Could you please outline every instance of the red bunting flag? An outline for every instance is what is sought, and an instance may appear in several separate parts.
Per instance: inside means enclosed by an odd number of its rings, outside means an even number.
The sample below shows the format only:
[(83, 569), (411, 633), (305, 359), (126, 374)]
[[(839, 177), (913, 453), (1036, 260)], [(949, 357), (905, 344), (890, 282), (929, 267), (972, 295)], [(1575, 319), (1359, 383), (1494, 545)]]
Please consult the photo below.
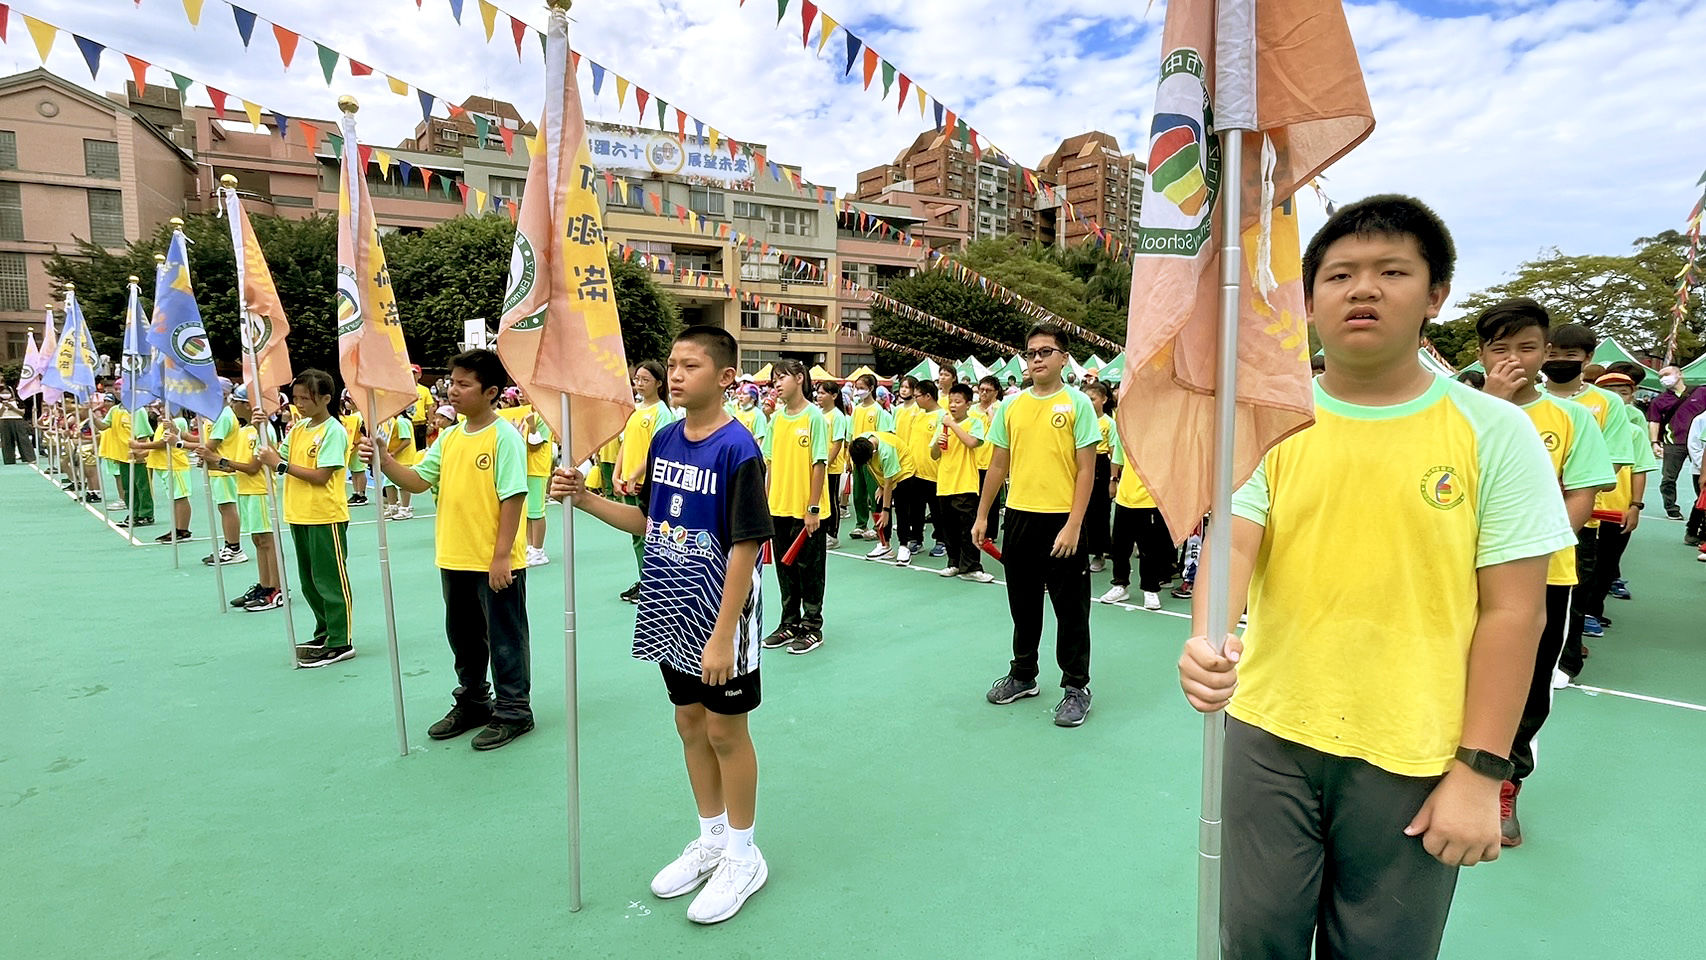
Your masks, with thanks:
[(7, 34), (9, 18), (9, 4), (0, 3), (0, 43), (9, 42), (7, 38)]
[(286, 70), (290, 67), (300, 38), (298, 34), (275, 24), (273, 28), (282, 64)]
[(364, 175), (372, 161), (374, 148), (367, 145), (358, 145), (358, 158), (362, 168)]
[(351, 76), (363, 76), (372, 75), (373, 69), (369, 66), (349, 58), (349, 67)]
[(643, 125), (646, 116), (645, 107), (651, 95), (643, 88), (635, 87), (636, 92), (635, 97), (638, 108), (639, 120)]
[(125, 53), (125, 58), (132, 68), (134, 80), (139, 96), (144, 95), (146, 88), (145, 74), (149, 64), (137, 57)]
[(899, 74), (899, 95), (897, 99), (897, 114), (906, 103), (908, 91), (911, 86), (911, 80), (905, 73)]
[(216, 116), (221, 120), (225, 119), (225, 106), (228, 95), (224, 92), (212, 87), (207, 87), (207, 91), (216, 112)]
[(802, 25), (802, 46), (809, 46), (809, 38), (812, 25), (818, 13), (818, 6), (811, 0), (802, 0), (802, 4), (800, 9)]
[(504, 147), (506, 154), (513, 155), (516, 132), (505, 125), (500, 124), (499, 131)]
[(685, 140), (685, 124), (687, 117), (677, 107), (676, 112), (676, 123), (679, 139)]
[(466, 207), (470, 191), (470, 188), (466, 182), (458, 181), (456, 187), (460, 195), (461, 201)]
[(735, 139), (731, 137), (726, 139), (727, 148), (731, 159), (736, 158), (739, 145)]
[(521, 60), (523, 40), (528, 29), (528, 25), (523, 21), (512, 16), (510, 19), (511, 25), (511, 29), (519, 61)]

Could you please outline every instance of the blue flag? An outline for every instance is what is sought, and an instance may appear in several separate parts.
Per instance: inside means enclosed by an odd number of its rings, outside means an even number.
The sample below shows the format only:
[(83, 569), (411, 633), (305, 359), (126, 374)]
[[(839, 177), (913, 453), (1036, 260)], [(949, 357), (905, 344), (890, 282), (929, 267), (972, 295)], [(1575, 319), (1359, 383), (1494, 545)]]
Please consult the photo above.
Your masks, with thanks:
[(68, 393), (85, 402), (95, 389), (94, 354), (92, 338), (74, 293), (67, 290), (65, 305), (65, 318), (55, 350), (42, 372), (42, 384)]
[(137, 285), (133, 283), (130, 287), (123, 346), (123, 382), (122, 401), (125, 408), (131, 410), (157, 400), (164, 399), (157, 354), (147, 343), (145, 337), (148, 321), (141, 307)]
[(157, 273), (152, 322), (147, 332), (147, 341), (157, 355), (162, 398), (172, 408), (185, 409), (210, 420), (217, 419), (224, 408), (224, 395), (215, 370), (210, 342), (203, 326), (191, 287), (186, 239), (181, 231), (174, 231), (164, 263)]

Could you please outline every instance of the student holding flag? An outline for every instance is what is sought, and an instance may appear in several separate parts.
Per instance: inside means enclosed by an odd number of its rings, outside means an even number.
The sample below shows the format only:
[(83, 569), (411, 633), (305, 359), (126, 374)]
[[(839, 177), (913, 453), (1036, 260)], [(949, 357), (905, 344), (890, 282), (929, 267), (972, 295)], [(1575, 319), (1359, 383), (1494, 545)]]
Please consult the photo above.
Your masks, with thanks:
[[(13, 465), (21, 459), (25, 464), (34, 464), (35, 452), (24, 401), (9, 383), (0, 383), (0, 452), (6, 465)], [(23, 376), (26, 380), (32, 373), (27, 364)], [(33, 331), (30, 336), (33, 345)]]
[[(127, 433), (123, 436), (127, 443), (152, 437), (152, 428), (147, 419), (146, 404), (160, 399), (163, 393), (157, 357), (145, 341), (148, 320), (140, 305), (139, 282), (135, 275), (128, 278), (128, 297), (123, 345), (124, 374), (121, 384), (120, 396)], [(120, 482), (131, 507), (128, 517), (117, 524), (124, 528), (151, 525), (154, 521), (152, 483), (146, 469), (146, 460), (132, 449), (120, 465)]]
[(226, 442), (217, 447), (204, 443), (200, 451), (202, 458), (221, 469), (234, 472), (241, 532), (249, 536), (254, 547), (258, 580), (247, 592), (230, 601), (230, 605), (251, 612), (278, 609), (284, 602), (279, 577), (277, 548), (271, 528), (265, 467), (256, 455), (258, 447), (275, 445), (269, 420), (256, 414), (250, 402), (246, 385), (238, 385), (232, 394), (231, 409), (244, 422)]

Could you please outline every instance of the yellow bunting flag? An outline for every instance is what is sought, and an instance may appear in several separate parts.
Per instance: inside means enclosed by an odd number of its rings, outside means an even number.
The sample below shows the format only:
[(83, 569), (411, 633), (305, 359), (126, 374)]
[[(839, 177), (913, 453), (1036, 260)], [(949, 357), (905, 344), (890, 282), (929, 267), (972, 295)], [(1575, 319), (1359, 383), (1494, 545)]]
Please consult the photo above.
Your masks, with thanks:
[[(568, 54), (567, 22), (560, 11), (553, 11), (546, 34), (546, 105), (539, 135), (545, 148), (532, 154), (521, 204), (497, 346), (508, 372), (556, 436), (565, 439), (565, 463), (580, 463), (621, 430), (634, 406), (598, 201), (593, 189), (595, 173), (587, 143), (585, 118), (574, 73), (564, 69)], [(570, 424), (562, 423), (563, 396), (569, 397)]]
[(616, 87), (618, 95), (619, 105), (619, 109), (625, 105), (625, 99), (629, 86), (629, 80), (619, 75), (616, 78)]
[(248, 118), (252, 126), (258, 129), (262, 126), (261, 120), (262, 106), (243, 99), (242, 103), (244, 111)]
[(497, 8), (486, 0), (478, 0), (480, 14), (486, 38), (489, 43), (494, 35)]
[(826, 13), (820, 11), (819, 15), (820, 33), (819, 42), (816, 53), (821, 56), (828, 41), (839, 24), (835, 19)]
[(374, 160), (381, 167), (382, 178), (388, 178), (390, 168), (393, 162), (393, 157), (385, 150), (375, 149), (372, 155)]
[(409, 85), (395, 77), (387, 74), (386, 77), (389, 88), (392, 92), (400, 96), (407, 96), (410, 91)]
[[(339, 190), (337, 309), (340, 372), (354, 403), (370, 425), (389, 420), (416, 402), (415, 382), (365, 176), (365, 164), (358, 159), (359, 149), (346, 149), (341, 160)], [(352, 113), (344, 114), (343, 133), (346, 145), (359, 144)]]
[(223, 191), (236, 259), (240, 299), (243, 312), (243, 381), (248, 387), (251, 400), (265, 415), (273, 415), (282, 405), (278, 390), (291, 382), (293, 374), (286, 340), (290, 327), (256, 235), (235, 189), (227, 188)]
[(29, 16), (20, 14), (23, 18), (27, 29), (33, 40), (43, 63), (47, 61), (58, 32), (58, 28), (52, 25)]
[(193, 27), (198, 27), (203, 5), (203, 0), (183, 0), (183, 7), (187, 18)]

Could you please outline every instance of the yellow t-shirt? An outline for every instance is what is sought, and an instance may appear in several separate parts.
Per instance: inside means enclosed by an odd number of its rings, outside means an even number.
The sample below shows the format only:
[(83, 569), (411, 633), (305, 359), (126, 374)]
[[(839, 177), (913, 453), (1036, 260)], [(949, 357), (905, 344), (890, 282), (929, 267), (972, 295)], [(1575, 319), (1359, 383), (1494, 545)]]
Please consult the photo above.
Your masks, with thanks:
[[(993, 426), (993, 415), (999, 410), (1000, 404), (998, 401), (994, 408), (987, 412), (974, 404), (968, 412), (968, 416), (979, 419), (984, 426), (986, 442)], [(987, 471), (991, 464), (995, 448), (993, 443), (985, 442), (976, 449), (975, 454), (977, 468), (981, 471)]]
[(434, 408), (434, 402), (432, 393), (424, 384), (416, 383), (416, 402), (413, 409), (412, 425), (425, 426), (429, 414)]
[[(1623, 437), (1630, 445), (1632, 464), (1616, 466), (1616, 488), (1596, 495), (1595, 510), (1626, 512), (1633, 503), (1633, 475), (1657, 471), (1659, 465), (1651, 450), (1651, 446), (1647, 436), (1639, 427), (1631, 426), (1625, 430)], [(1613, 462), (1619, 458), (1612, 456)]]
[(279, 449), (290, 465), (311, 468), (331, 468), (331, 476), (325, 485), (316, 485), (294, 476), (285, 476), (283, 486), (283, 510), (285, 522), (293, 524), (318, 525), (349, 522), (349, 509), (344, 493), (344, 476), (350, 457), (351, 443), (343, 425), (338, 419), (329, 417), (317, 426), (304, 419), (295, 423)]
[[(526, 474), (531, 477), (546, 477), (550, 475), (553, 457), (552, 442), (549, 438), (549, 431), (542, 419), (538, 417), (531, 405), (523, 404), (515, 407), (498, 410), (499, 415), (521, 435), (526, 446)], [(536, 448), (527, 442), (529, 436), (537, 431), (546, 434), (547, 439)]]
[[(985, 444), (981, 444), (976, 448), (969, 448), (948, 426), (949, 415), (944, 414), (935, 437), (938, 441), (944, 436), (948, 441), (937, 463), (936, 494), (943, 497), (964, 494), (977, 494), (980, 490), (976, 454)], [(986, 434), (983, 420), (969, 414), (959, 423), (960, 427), (975, 439), (983, 440)]]
[(852, 420), (851, 435), (855, 438), (870, 433), (894, 431), (894, 416), (879, 404), (873, 401), (867, 404), (859, 404), (854, 406), (851, 416)]
[(1096, 420), (1101, 439), (1096, 447), (1096, 454), (1101, 455), (1111, 455), (1111, 434), (1113, 427), (1113, 421), (1111, 417), (1105, 414), (1097, 415)]
[(1042, 513), (1071, 513), (1077, 477), (1076, 451), (1102, 442), (1092, 405), (1086, 395), (1068, 385), (1047, 396), (1039, 396), (1032, 387), (1016, 395), (1000, 406), (991, 435), (993, 445), (1009, 450), (1009, 485), (1007, 507), (1023, 511)]
[[(770, 421), (762, 452), (769, 468), (769, 506), (773, 516), (803, 519), (807, 515), (811, 475), (814, 465), (827, 462), (829, 429), (819, 408), (809, 404), (799, 414), (789, 415), (784, 408), (779, 408)], [(817, 502), (823, 515), (827, 513), (831, 502), (828, 495), (827, 474), (820, 489)]]
[(1122, 467), (1115, 493), (1115, 505), (1132, 509), (1147, 509), (1156, 507), (1155, 501), (1143, 482), (1137, 470), (1129, 463), (1119, 440), (1117, 423), (1110, 432), (1111, 463)]
[[(436, 565), (445, 570), (488, 571), (495, 551), (502, 500), (527, 493), (526, 445), (519, 433), (500, 420), (470, 434), (465, 422), (442, 431), (415, 469), (422, 478), (437, 487), (437, 513), (435, 521)], [(511, 570), (525, 569), (526, 538), (519, 522), (510, 557)]]
[[(226, 459), (234, 464), (254, 462), (259, 437), (257, 427), (251, 423), (242, 426), (221, 449)], [(251, 475), (238, 471), (235, 473), (238, 496), (266, 495), (267, 491), (267, 480), (264, 469)]]
[(630, 416), (621, 436), (621, 461), (618, 465), (618, 475), (625, 478), (634, 477), (644, 469), (652, 437), (658, 429), (674, 420), (673, 412), (665, 403), (658, 402), (650, 405), (637, 408)]
[(393, 418), (385, 428), (387, 449), (394, 460), (400, 464), (412, 467), (418, 463), (424, 451), (417, 451), (414, 445), (413, 432), (415, 428), (413, 422), (404, 414)]
[(1448, 770), (1460, 740), (1469, 651), (1478, 616), (1477, 569), (1550, 554), (1574, 543), (1556, 476), (1531, 423), (1516, 406), (1439, 377), (1422, 396), (1403, 404), (1379, 408), (1346, 404), (1314, 385), (1316, 423), (1274, 446), (1234, 498), (1232, 513), (1264, 527), (1249, 589), (1249, 623), (1231, 715), (1282, 738), (1336, 756), (1360, 758), (1397, 775), (1425, 777)]
[[(601, 446), (598, 452), (598, 458), (601, 463), (614, 463), (618, 455), (622, 435), (618, 434)], [(606, 478), (607, 484), (610, 479)]]
[(890, 483), (898, 483), (914, 476), (914, 465), (910, 453), (896, 434), (888, 432), (876, 432), (861, 435), (873, 442), (876, 448), (866, 466), (879, 486)]
[(940, 409), (927, 412), (918, 408), (910, 421), (909, 432), (906, 436), (908, 449), (916, 466), (916, 476), (922, 480), (936, 481), (938, 473), (938, 461), (931, 456), (931, 447), (938, 439), (943, 413)]
[(115, 405), (107, 413), (108, 427), (100, 432), (98, 455), (104, 459), (127, 463), (130, 459), (129, 445), (132, 419), (129, 412), (123, 408)]
[(345, 432), (348, 449), (348, 469), (353, 473), (361, 473), (367, 470), (368, 463), (360, 458), (357, 446), (360, 438), (364, 435), (362, 415), (358, 412), (336, 417)]
[[(1614, 482), (1615, 478), (1600, 430), (1587, 407), (1543, 394), (1522, 408), (1540, 437), (1563, 491), (1592, 487), (1597, 488)], [(1547, 584), (1559, 586), (1574, 586), (1577, 582), (1576, 546), (1572, 544), (1553, 554), (1549, 560)]]
[[(171, 447), (170, 470), (182, 474), (190, 469), (190, 464), (187, 450), (181, 446)], [(167, 450), (159, 449), (148, 451), (146, 465), (150, 470), (168, 471)], [(153, 438), (154, 442), (166, 440), (166, 423), (163, 419), (156, 428)], [(176, 417), (173, 421), (181, 439), (188, 431), (187, 423), (183, 417)]]
[(854, 435), (851, 431), (852, 418), (833, 406), (824, 416), (829, 430), (829, 443), (833, 447), (839, 442), (839, 448), (835, 450), (828, 465), (828, 474), (838, 476), (844, 474), (850, 466), (849, 446)]
[(893, 426), (892, 430), (910, 450), (912, 427), (914, 420), (921, 412), (914, 401), (909, 401), (895, 407), (892, 413)]

